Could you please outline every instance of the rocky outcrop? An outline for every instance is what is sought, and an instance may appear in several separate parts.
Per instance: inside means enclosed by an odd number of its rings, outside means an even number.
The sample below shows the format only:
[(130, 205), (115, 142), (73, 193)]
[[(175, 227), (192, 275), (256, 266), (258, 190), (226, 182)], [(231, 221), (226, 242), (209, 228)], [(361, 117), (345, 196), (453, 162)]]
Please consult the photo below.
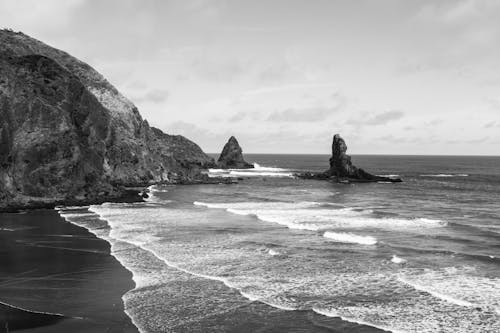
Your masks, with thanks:
[(297, 175), (301, 178), (320, 179), (326, 179), (335, 180), (341, 182), (400, 182), (403, 180), (392, 178), (373, 175), (353, 165), (350, 157), (347, 153), (347, 146), (344, 140), (340, 136), (339, 134), (335, 134), (333, 138), (332, 149), (332, 155), (330, 159), (330, 167), (327, 171), (320, 173), (305, 173)]
[(33, 206), (55, 202), (89, 202), (124, 196), (124, 187), (163, 182), (195, 182), (202, 177), (200, 169), (215, 166), (215, 162), (203, 152), (199, 146), (182, 136), (169, 135), (151, 126), (143, 119), (134, 105), (122, 95), (100, 74), (88, 65), (64, 52), (51, 47), (26, 35), (6, 30), (0, 30), (0, 207), (20, 205)]
[(243, 157), (242, 150), (238, 142), (234, 136), (231, 136), (227, 143), (225, 145), (219, 157), (217, 164), (219, 168), (226, 169), (242, 169), (255, 168), (252, 164), (246, 162)]

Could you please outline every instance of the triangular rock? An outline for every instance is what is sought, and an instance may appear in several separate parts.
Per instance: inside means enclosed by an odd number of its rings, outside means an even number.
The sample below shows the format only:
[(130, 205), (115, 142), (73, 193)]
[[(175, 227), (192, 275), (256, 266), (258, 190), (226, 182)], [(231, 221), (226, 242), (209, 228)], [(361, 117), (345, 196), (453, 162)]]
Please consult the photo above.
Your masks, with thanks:
[(243, 157), (242, 150), (237, 140), (234, 136), (231, 136), (228, 141), (225, 145), (221, 153), (217, 163), (220, 168), (225, 169), (242, 169), (255, 168), (252, 164), (246, 162)]

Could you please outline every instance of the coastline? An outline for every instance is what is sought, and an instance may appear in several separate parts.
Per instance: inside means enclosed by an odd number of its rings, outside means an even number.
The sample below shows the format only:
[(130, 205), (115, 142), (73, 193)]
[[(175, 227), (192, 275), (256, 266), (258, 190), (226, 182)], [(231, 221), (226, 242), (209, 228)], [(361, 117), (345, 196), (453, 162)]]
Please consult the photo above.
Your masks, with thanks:
[(21, 331), (41, 333), (46, 332), (108, 332), (137, 333), (138, 331), (124, 311), (122, 295), (135, 286), (130, 272), (111, 255), (109, 244), (105, 241), (96, 237), (85, 229), (65, 221), (55, 210), (44, 209), (28, 211), (20, 214), (0, 213), (0, 240), (3, 245), (0, 251), (0, 316), (0, 331)]
[(146, 184), (141, 184), (126, 186), (118, 190), (118, 195), (100, 195), (90, 198), (84, 198), (80, 199), (76, 198), (46, 197), (35, 197), (23, 196), (2, 202), (0, 202), (0, 213), (16, 213), (28, 210), (47, 209), (53, 209), (58, 206), (84, 206), (101, 204), (107, 202), (120, 203), (143, 202), (148, 196), (150, 186), (157, 185), (182, 185), (223, 184), (233, 184), (238, 182), (234, 179), (221, 177), (210, 177), (206, 176), (193, 179), (185, 178), (170, 182), (154, 182)]

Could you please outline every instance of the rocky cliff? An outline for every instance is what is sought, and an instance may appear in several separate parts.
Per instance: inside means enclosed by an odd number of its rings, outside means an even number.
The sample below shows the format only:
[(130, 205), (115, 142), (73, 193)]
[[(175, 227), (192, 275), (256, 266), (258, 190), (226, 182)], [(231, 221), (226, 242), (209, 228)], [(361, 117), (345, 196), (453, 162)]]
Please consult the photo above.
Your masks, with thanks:
[(158, 182), (185, 182), (200, 177), (199, 169), (214, 166), (214, 161), (203, 152), (198, 145), (181, 136), (168, 135), (150, 125), (143, 119), (134, 105), (93, 68), (64, 52), (51, 47), (26, 35), (6, 30), (0, 30), (0, 207), (22, 205), (31, 205), (37, 202), (90, 201), (123, 195), (123, 186), (135, 186)]
[(242, 169), (255, 168), (252, 164), (246, 162), (243, 157), (242, 149), (234, 136), (231, 136), (230, 138), (223, 148), (218, 160), (217, 164), (219, 168), (226, 169)]
[(353, 165), (350, 157), (347, 153), (347, 146), (345, 142), (338, 133), (333, 136), (332, 149), (332, 155), (330, 159), (330, 168), (326, 171), (322, 173), (305, 173), (297, 175), (301, 178), (322, 179), (329, 179), (341, 182), (401, 182), (401, 179), (397, 178), (398, 179), (373, 175)]

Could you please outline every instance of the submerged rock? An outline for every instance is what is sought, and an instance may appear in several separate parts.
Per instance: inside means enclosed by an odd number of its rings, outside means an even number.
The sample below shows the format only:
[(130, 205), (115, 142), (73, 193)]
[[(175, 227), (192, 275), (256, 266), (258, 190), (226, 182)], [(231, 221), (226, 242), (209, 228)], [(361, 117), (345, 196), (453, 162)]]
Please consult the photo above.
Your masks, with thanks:
[(242, 150), (238, 142), (234, 136), (231, 136), (227, 143), (225, 145), (221, 153), (217, 163), (218, 167), (224, 169), (244, 169), (255, 168), (252, 164), (248, 163), (244, 160)]
[(296, 175), (300, 178), (313, 179), (329, 179), (344, 183), (355, 182), (401, 182), (402, 180), (398, 178), (392, 178), (373, 175), (353, 165), (350, 157), (347, 153), (347, 146), (344, 140), (340, 136), (339, 134), (335, 134), (333, 138), (332, 149), (332, 156), (330, 159), (330, 167), (327, 171), (319, 173), (314, 173), (308, 172)]
[(215, 166), (214, 160), (206, 155), (199, 146), (182, 136), (165, 134), (160, 130), (150, 126), (141, 116), (135, 106), (93, 68), (68, 54), (47, 45), (24, 34), (0, 29), (0, 207), (35, 206), (37, 202), (44, 205), (65, 202), (92, 202), (124, 196), (126, 186), (140, 186), (161, 182), (192, 182), (201, 179), (200, 169)]

